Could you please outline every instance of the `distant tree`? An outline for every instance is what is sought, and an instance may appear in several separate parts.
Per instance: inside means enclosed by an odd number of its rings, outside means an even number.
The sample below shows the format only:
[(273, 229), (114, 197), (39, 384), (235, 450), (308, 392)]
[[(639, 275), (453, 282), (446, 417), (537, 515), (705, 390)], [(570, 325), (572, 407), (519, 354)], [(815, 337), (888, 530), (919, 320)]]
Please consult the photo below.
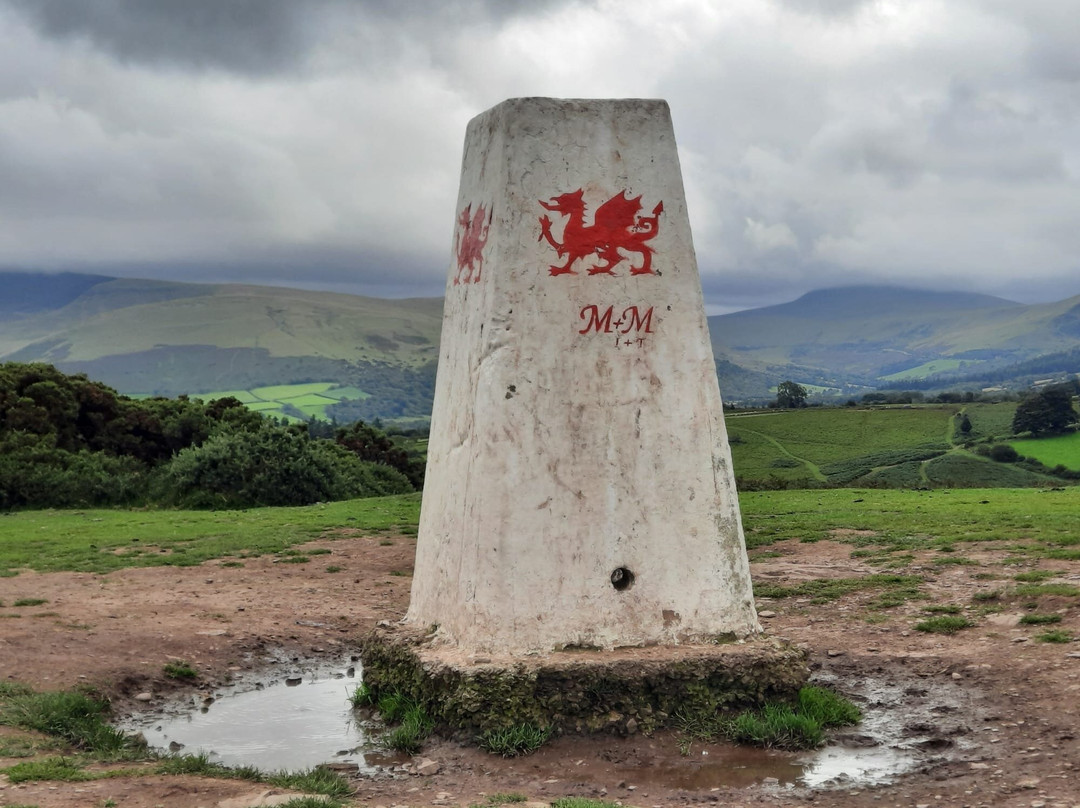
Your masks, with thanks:
[(965, 412), (961, 417), (959, 429), (962, 434), (966, 436), (972, 432), (973, 427), (969, 417)]
[(1064, 385), (1056, 385), (1047, 388), (1021, 401), (1017, 407), (1012, 424), (1013, 433), (1030, 432), (1034, 435), (1061, 433), (1077, 421), (1077, 413), (1072, 404), (1072, 387)]
[(361, 460), (383, 464), (395, 469), (406, 475), (415, 487), (420, 490), (423, 486), (424, 464), (410, 458), (408, 452), (396, 446), (390, 438), (374, 425), (368, 425), (361, 421), (356, 421), (351, 427), (338, 429), (335, 439), (337, 444), (352, 452)]
[(782, 381), (778, 386), (776, 403), (777, 407), (786, 408), (796, 408), (805, 407), (808, 391), (800, 385), (790, 380)]

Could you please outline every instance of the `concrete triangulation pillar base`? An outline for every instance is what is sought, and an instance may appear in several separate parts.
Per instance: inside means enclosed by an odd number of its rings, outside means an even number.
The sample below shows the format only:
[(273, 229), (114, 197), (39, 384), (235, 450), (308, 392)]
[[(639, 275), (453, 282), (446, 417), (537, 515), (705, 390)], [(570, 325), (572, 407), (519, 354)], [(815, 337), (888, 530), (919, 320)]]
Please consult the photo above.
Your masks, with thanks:
[(407, 620), (419, 627), (438, 625), (440, 635), (466, 649), (513, 653), (567, 648), (680, 643), (724, 635), (747, 636), (758, 631), (730, 456), (670, 114), (666, 102), (649, 100), (563, 100), (532, 98), (508, 100), (471, 121), (466, 134), (411, 602)]

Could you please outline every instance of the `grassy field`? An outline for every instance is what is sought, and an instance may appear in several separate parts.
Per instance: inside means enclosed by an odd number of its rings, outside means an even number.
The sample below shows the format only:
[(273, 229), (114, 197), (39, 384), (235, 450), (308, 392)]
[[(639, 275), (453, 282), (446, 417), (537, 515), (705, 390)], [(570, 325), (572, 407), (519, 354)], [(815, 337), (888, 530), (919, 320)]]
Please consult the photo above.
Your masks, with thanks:
[(1025, 456), (1035, 458), (1044, 465), (1051, 468), (1061, 465), (1074, 470), (1080, 469), (1080, 432), (1075, 432), (1071, 434), (1048, 438), (1020, 440), (1009, 442), (1017, 452)]
[(333, 382), (312, 383), (268, 386), (244, 390), (215, 391), (194, 396), (207, 402), (231, 396), (241, 401), (248, 407), (263, 414), (295, 421), (303, 420), (292, 411), (286, 412), (286, 406), (300, 412), (307, 418), (329, 420), (325, 408), (346, 399), (366, 399), (369, 394), (353, 386), (340, 386)]
[(383, 531), (414, 532), (419, 516), (420, 494), (364, 499), (292, 508), (261, 508), (242, 511), (102, 510), (68, 511), (34, 511), (0, 514), (0, 578), (19, 569), (32, 569), (39, 572), (68, 571), (105, 573), (119, 568), (166, 565), (189, 566), (225, 556), (242, 557), (283, 552), (294, 545), (320, 538), (332, 538), (335, 530), (345, 527), (375, 532)]
[[(861, 408), (820, 408), (727, 414), (727, 422), (735, 471), (742, 488), (836, 485), (859, 485), (890, 488), (1028, 486), (1062, 484), (1049, 477), (1021, 467), (993, 462), (963, 447), (969, 441), (991, 442), (1009, 439), (1015, 403), (987, 404), (926, 405)], [(967, 413), (973, 428), (967, 437), (958, 432), (960, 412)], [(1080, 460), (1080, 442), (1074, 459)]]
[(932, 375), (956, 370), (975, 363), (967, 360), (947, 359), (937, 359), (906, 370), (879, 377), (880, 379), (888, 381), (900, 381), (910, 379), (916, 380), (925, 378)]
[[(835, 537), (854, 545), (858, 554), (887, 565), (915, 548), (940, 551), (942, 563), (957, 563), (965, 547), (996, 541), (1018, 559), (1080, 559), (1080, 537), (1074, 528), (1080, 521), (1080, 487), (1064, 489), (985, 489), (914, 491), (845, 489), (749, 492), (739, 495), (749, 550), (755, 551), (779, 540), (793, 539), (808, 542)], [(415, 534), (419, 515), (419, 494), (292, 508), (264, 508), (235, 512), (157, 511), (40, 511), (0, 515), (0, 526), (5, 538), (0, 545), (0, 575), (13, 575), (24, 569), (105, 573), (125, 567), (171, 565), (190, 566), (214, 559), (288, 553), (289, 548), (315, 539), (334, 539), (343, 526), (373, 533), (392, 532)]]

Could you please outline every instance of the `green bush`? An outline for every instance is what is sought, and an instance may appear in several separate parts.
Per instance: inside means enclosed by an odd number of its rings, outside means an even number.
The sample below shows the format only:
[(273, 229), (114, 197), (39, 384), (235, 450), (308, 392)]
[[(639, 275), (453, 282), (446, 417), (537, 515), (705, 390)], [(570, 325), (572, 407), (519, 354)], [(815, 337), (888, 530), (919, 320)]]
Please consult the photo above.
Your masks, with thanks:
[(345, 449), (327, 441), (315, 440), (286, 427), (266, 426), (258, 430), (216, 434), (201, 445), (181, 451), (162, 471), (154, 485), (159, 500), (182, 507), (201, 508), (234, 508), (305, 505), (317, 502), (411, 492), (413, 488), (406, 477), (390, 467), (363, 461)]

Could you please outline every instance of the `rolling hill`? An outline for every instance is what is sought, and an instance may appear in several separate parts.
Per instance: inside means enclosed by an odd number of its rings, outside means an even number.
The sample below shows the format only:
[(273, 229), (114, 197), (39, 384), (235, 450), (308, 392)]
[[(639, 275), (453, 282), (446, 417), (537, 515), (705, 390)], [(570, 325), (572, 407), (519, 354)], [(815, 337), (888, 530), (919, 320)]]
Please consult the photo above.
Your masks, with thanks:
[[(180, 395), (272, 385), (329, 381), (363, 390), (368, 396), (353, 403), (366, 417), (429, 414), (441, 324), (442, 304), (440, 299), (387, 300), (273, 287), (191, 284), (97, 277), (79, 289), (69, 282), (61, 287), (50, 283), (55, 276), (31, 276), (0, 273), (0, 287), (20, 292), (23, 303), (13, 293), (0, 313), (0, 361), (46, 361), (66, 372), (82, 372), (130, 395)], [(36, 290), (26, 277), (38, 278)]]
[[(441, 299), (388, 300), (275, 287), (176, 283), (71, 274), (0, 273), (0, 361), (45, 361), (67, 372), (82, 372), (130, 395), (172, 395), (329, 381), (340, 387), (363, 391), (363, 397), (344, 400), (327, 411), (341, 421), (429, 414), (441, 326)], [(1044, 378), (1080, 371), (1080, 296), (1050, 304), (1026, 305), (986, 295), (932, 292), (884, 287), (850, 287), (812, 292), (790, 303), (708, 318), (724, 399), (741, 403), (768, 400), (778, 382), (791, 378), (823, 396), (854, 397), (878, 388), (935, 389), (1022, 385)]]
[[(1038, 373), (1080, 372), (1080, 365), (1070, 353), (1080, 348), (1080, 296), (1049, 304), (1026, 305), (986, 295), (932, 292), (886, 287), (849, 287), (812, 292), (790, 303), (708, 318), (715, 357), (778, 381), (787, 378), (812, 386), (833, 388), (843, 395), (883, 387), (934, 389), (962, 383), (972, 388), (1010, 382), (1023, 385)], [(1042, 370), (1021, 365), (1048, 355), (1060, 355), (1060, 361), (1051, 362)]]

